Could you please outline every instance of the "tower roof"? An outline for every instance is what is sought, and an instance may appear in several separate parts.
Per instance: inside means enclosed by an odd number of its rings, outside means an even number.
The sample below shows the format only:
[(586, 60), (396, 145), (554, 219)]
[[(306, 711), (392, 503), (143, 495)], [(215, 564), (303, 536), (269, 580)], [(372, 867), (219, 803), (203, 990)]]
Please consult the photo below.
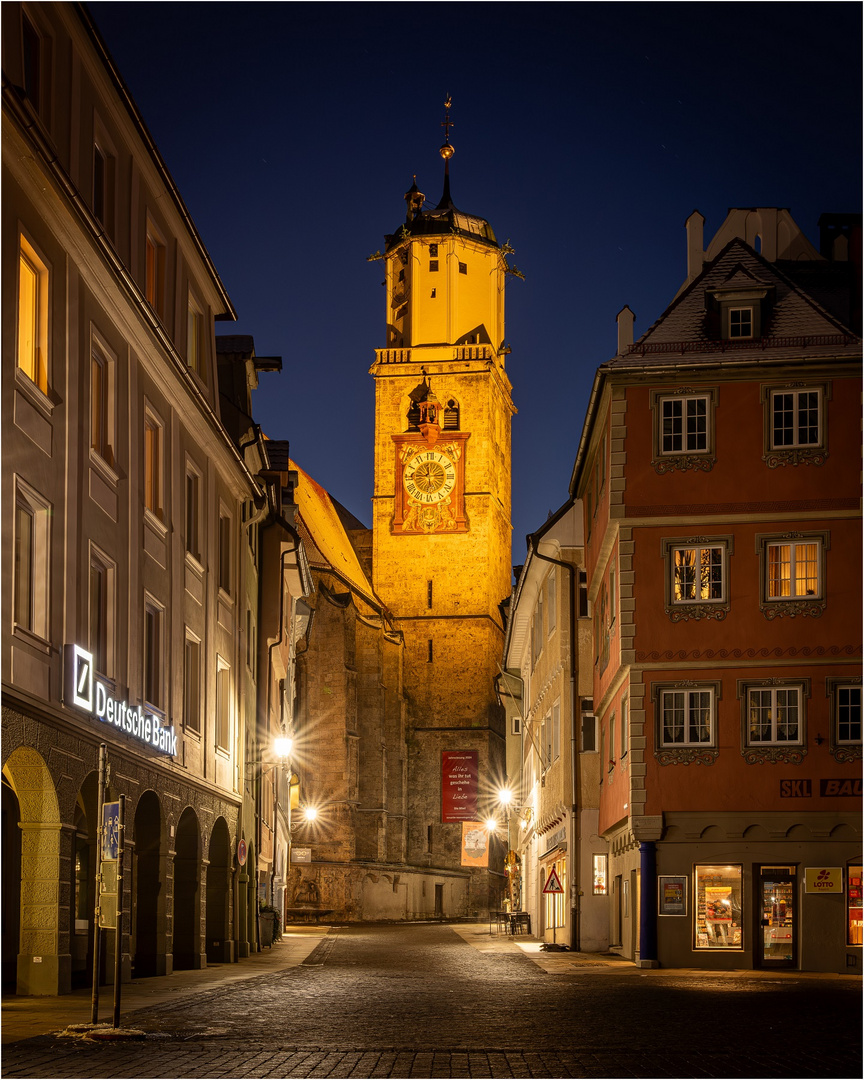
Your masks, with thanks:
[(445, 140), (439, 151), (444, 163), (444, 184), (441, 198), (435, 209), (423, 209), (422, 204), (424, 197), (417, 187), (416, 179), (405, 196), (408, 206), (408, 218), (397, 231), (385, 237), (385, 252), (409, 236), (456, 234), (470, 237), (495, 247), (499, 246), (491, 226), (484, 218), (461, 211), (453, 204), (450, 188), (449, 163), (455, 152), (449, 138), (449, 128), (454, 125), (449, 116), (451, 101), (448, 95), (445, 105), (445, 121), (441, 124), (445, 129)]

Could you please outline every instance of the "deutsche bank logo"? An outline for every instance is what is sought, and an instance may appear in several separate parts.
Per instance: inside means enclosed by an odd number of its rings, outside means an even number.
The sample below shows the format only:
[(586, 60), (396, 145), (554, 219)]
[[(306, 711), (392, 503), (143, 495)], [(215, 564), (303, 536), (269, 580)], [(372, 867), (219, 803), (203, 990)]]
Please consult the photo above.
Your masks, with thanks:
[(94, 667), (92, 654), (86, 651), (76, 644), (69, 647), (69, 664), (71, 683), (69, 688), (71, 695), (71, 704), (90, 713), (94, 712)]

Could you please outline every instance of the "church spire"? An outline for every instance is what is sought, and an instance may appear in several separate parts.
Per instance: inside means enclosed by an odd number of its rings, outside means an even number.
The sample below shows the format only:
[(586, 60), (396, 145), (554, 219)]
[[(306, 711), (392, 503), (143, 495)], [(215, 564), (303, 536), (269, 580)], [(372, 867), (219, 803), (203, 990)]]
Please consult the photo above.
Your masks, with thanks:
[(449, 140), (450, 128), (455, 125), (450, 118), (451, 98), (448, 93), (445, 103), (445, 120), (440, 124), (445, 130), (445, 141), (438, 151), (445, 162), (444, 185), (441, 199), (436, 209), (446, 209), (453, 206), (450, 190), (449, 161), (455, 151)]

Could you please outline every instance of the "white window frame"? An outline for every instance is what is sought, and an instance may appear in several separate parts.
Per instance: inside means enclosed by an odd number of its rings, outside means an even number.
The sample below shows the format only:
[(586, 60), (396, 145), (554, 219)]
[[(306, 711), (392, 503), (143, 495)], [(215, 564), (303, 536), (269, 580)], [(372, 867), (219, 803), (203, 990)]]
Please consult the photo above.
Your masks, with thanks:
[[(717, 710), (719, 695), (718, 683), (700, 683), (691, 685), (655, 684), (657, 711), (657, 746), (660, 751), (673, 750), (698, 750), (715, 748), (717, 743)], [(674, 698), (678, 698), (683, 706), (683, 733), (687, 738), (677, 740), (666, 737), (667, 723), (667, 701), (675, 708)], [(709, 712), (707, 738), (691, 738), (694, 723), (693, 716), (696, 710), (707, 707)]]
[[(791, 764), (800, 764), (807, 752), (807, 703), (810, 696), (811, 682), (810, 678), (792, 679), (777, 677), (765, 679), (737, 680), (737, 691), (741, 706), (741, 752), (748, 764), (760, 764), (766, 762), (779, 762)], [(769, 738), (759, 738), (754, 736), (754, 697), (758, 694), (763, 700), (758, 707), (764, 707), (766, 695), (771, 727)], [(790, 696), (794, 703), (796, 731), (792, 738), (780, 729), (779, 709), (790, 705)]]
[[(846, 677), (838, 676), (831, 676), (826, 679), (826, 692), (828, 696), (831, 722), (831, 753), (838, 762), (860, 761), (862, 757), (861, 690), (861, 676)], [(843, 733), (841, 726), (844, 722), (850, 724), (857, 723), (857, 738), (847, 733)], [(848, 710), (850, 714), (848, 720), (843, 719), (844, 710)], [(853, 717), (857, 711), (857, 722)]]
[[(729, 306), (726, 314), (728, 329), (728, 339), (733, 341), (744, 340), (751, 340), (755, 337), (756, 315), (752, 304)], [(749, 325), (749, 332), (739, 332), (743, 329), (745, 321)], [(740, 317), (745, 313), (749, 317), (745, 320)], [(736, 321), (733, 316), (739, 316)]]
[[(756, 548), (760, 558), (760, 576), (761, 580), (760, 605), (764, 615), (770, 619), (786, 615), (819, 616), (826, 607), (826, 584), (827, 552), (830, 546), (830, 533), (826, 531), (781, 534), (756, 534)], [(803, 579), (797, 572), (803, 561), (804, 566), (812, 562), (815, 566), (815, 577), (808, 574)], [(812, 559), (805, 549), (811, 545), (815, 548)], [(788, 547), (788, 559), (781, 551)], [(788, 565), (788, 573), (782, 569)]]
[[(672, 397), (660, 398), (660, 448), (663, 455), (708, 453), (709, 445), (709, 426), (711, 419), (710, 401), (707, 394), (691, 394)], [(703, 405), (703, 413), (691, 415), (691, 406), (696, 406)], [(667, 408), (679, 407), (680, 415), (667, 415)], [(670, 423), (680, 429), (666, 432), (666, 426)]]
[[(823, 446), (823, 407), (824, 389), (818, 385), (801, 388), (774, 388), (769, 391), (769, 444), (772, 449), (783, 450), (787, 449), (819, 447)], [(816, 400), (808, 408), (816, 413), (816, 438), (801, 439), (801, 400), (804, 395), (812, 395)], [(784, 426), (778, 430), (777, 422), (776, 403), (781, 398), (792, 398), (792, 441), (778, 440), (778, 433), (785, 433), (788, 429)]]
[[(676, 470), (685, 471), (696, 469), (707, 472), (712, 469), (716, 459), (716, 410), (719, 390), (715, 387), (682, 387), (678, 390), (660, 389), (650, 391), (650, 402), (653, 413), (653, 453), (652, 464), (656, 472), (661, 475)], [(695, 411), (696, 403), (704, 403), (704, 409), (699, 415)], [(687, 417), (692, 405), (695, 414)]]
[[(748, 686), (747, 691), (746, 707), (748, 714), (746, 741), (747, 745), (757, 747), (788, 746), (802, 745), (804, 724), (803, 693), (800, 683), (776, 686)], [(770, 726), (770, 734), (765, 739), (755, 735), (753, 709), (762, 711), (767, 708), (767, 721)], [(782, 730), (789, 725), (781, 715), (781, 710), (794, 709), (794, 735), (790, 735)], [(765, 725), (763, 720), (758, 726)]]
[[(49, 607), (51, 566), (50, 553), (50, 524), (52, 517), (52, 504), (19, 477), (15, 477), (15, 511), (13, 535), (13, 595), (12, 614), (15, 631), (30, 634), (44, 642), (49, 640)], [(28, 536), (21, 536), (19, 510), (29, 518)], [(20, 590), (26, 586), (26, 596), (22, 596)]]

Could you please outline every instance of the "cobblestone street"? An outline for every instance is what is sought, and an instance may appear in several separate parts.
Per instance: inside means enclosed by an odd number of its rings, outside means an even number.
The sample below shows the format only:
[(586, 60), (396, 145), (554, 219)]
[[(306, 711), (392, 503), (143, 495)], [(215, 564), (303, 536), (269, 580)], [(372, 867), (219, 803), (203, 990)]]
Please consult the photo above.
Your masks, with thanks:
[(695, 971), (643, 971), (618, 959), (540, 953), (536, 944), (489, 936), (485, 926), (412, 925), (335, 927), (298, 966), (220, 985), (123, 1016), (123, 1026), (147, 1032), (144, 1041), (97, 1044), (45, 1035), (4, 1046), (3, 1077), (860, 1077), (860, 980), (852, 977), (740, 972), (711, 975)]

